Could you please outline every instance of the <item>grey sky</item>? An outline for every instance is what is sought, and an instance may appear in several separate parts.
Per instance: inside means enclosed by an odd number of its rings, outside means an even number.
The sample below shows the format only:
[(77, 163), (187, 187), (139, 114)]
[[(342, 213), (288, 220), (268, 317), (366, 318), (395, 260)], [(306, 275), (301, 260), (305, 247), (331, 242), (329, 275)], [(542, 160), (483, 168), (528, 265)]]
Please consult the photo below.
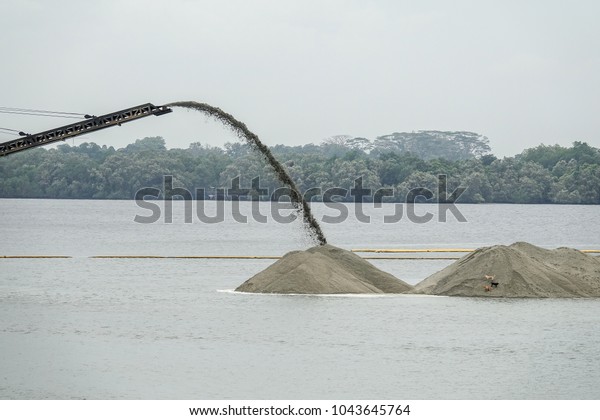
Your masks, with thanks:
[[(577, 139), (600, 147), (600, 1), (205, 1), (183, 0), (64, 1), (0, 0), (0, 47), (3, 61), (0, 71), (0, 106), (44, 109), (100, 114), (147, 102), (161, 104), (176, 100), (196, 100), (218, 106), (245, 122), (266, 144), (303, 144), (341, 133), (372, 138), (393, 132), (428, 129), (476, 131), (489, 137), (494, 153), (508, 156), (540, 143), (566, 145)], [(192, 140), (219, 146), (235, 137), (216, 123), (192, 112), (178, 110), (164, 117), (150, 118), (90, 135), (84, 140), (121, 147), (141, 137), (159, 135), (166, 139), (168, 147), (186, 147)], [(72, 121), (0, 114), (0, 126), (29, 131), (47, 129)]]

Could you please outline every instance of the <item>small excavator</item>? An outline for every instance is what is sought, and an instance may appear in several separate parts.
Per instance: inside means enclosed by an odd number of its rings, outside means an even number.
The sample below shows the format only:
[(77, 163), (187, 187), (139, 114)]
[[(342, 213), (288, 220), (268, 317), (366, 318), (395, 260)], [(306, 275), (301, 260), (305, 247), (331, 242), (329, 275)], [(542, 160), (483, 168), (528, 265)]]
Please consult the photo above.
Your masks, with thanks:
[(166, 106), (156, 106), (150, 103), (145, 104), (100, 116), (85, 115), (85, 120), (83, 121), (63, 126), (58, 128), (34, 134), (18, 133), (24, 137), (2, 143), (0, 143), (0, 156), (4, 156), (36, 147), (47, 145), (52, 143), (114, 126), (121, 126), (121, 124), (152, 115), (157, 116), (163, 115), (173, 111)]

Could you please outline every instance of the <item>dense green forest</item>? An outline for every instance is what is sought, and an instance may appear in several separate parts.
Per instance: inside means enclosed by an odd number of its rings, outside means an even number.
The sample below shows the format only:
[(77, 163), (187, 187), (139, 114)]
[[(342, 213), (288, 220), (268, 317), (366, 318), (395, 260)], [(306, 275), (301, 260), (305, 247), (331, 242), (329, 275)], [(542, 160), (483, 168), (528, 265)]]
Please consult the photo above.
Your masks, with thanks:
[[(429, 188), (436, 196), (439, 174), (447, 175), (449, 192), (459, 186), (467, 188), (457, 201), (468, 203), (553, 203), (600, 204), (600, 150), (582, 142), (576, 142), (570, 147), (540, 145), (513, 157), (497, 158), (491, 154), (487, 138), (475, 133), (459, 132), (422, 131), (414, 133), (395, 133), (372, 140), (342, 136), (331, 137), (320, 144), (297, 146), (276, 145), (271, 148), (275, 156), (283, 163), (302, 191), (317, 187), (325, 190), (332, 187), (351, 188), (355, 179), (362, 177), (363, 187), (375, 190), (385, 187), (394, 189), (393, 201), (404, 201), (408, 192), (415, 187)], [(121, 149), (89, 143), (72, 146), (63, 144), (53, 149), (38, 148), (0, 158), (0, 198), (132, 199), (141, 187), (163, 188), (163, 176), (172, 174), (174, 186), (193, 190), (204, 187), (207, 192), (230, 187), (233, 178), (240, 175), (241, 187), (249, 188), (253, 178), (260, 177), (260, 187), (272, 191), (280, 186), (262, 158), (243, 143), (227, 143), (223, 149), (193, 142), (187, 149), (167, 149), (163, 137), (143, 138)]]

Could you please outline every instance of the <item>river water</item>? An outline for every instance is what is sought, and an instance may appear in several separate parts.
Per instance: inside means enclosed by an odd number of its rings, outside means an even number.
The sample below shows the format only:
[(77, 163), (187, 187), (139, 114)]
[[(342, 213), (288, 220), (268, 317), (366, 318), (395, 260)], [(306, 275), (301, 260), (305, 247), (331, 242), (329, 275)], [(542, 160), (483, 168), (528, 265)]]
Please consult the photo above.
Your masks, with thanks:
[[(193, 223), (185, 223), (184, 202), (173, 203), (173, 223), (164, 223), (164, 208), (159, 221), (148, 225), (134, 222), (135, 215), (148, 216), (149, 212), (128, 201), (0, 200), (2, 219), (0, 255), (65, 255), (70, 259), (0, 259), (0, 398), (11, 399), (415, 399), (600, 399), (600, 299), (477, 299), (415, 296), (286, 296), (231, 293), (232, 289), (273, 261), (269, 260), (161, 259), (95, 259), (90, 256), (123, 255), (277, 255), (311, 245), (299, 223), (281, 224), (268, 217), (267, 223), (233, 221), (231, 203), (225, 203), (225, 222), (205, 224), (191, 213)], [(415, 213), (434, 215), (430, 223), (414, 223), (406, 217), (394, 224), (383, 223), (383, 215), (395, 212), (390, 204), (380, 209), (365, 208), (372, 222), (360, 223), (349, 205), (349, 217), (341, 223), (321, 223), (330, 243), (346, 248), (396, 248), (471, 247), (526, 241), (545, 247), (600, 248), (600, 206), (464, 205), (457, 207), (467, 221), (461, 223), (448, 211), (446, 223), (437, 221), (441, 210), (431, 205), (416, 205)], [(445, 260), (385, 260), (371, 262), (413, 285), (452, 262)], [(317, 218), (340, 213), (321, 204), (313, 204)], [(250, 203), (242, 202), (240, 212), (250, 216)], [(214, 214), (216, 202), (207, 202), (207, 214)], [(269, 203), (261, 203), (260, 212), (269, 215)]]

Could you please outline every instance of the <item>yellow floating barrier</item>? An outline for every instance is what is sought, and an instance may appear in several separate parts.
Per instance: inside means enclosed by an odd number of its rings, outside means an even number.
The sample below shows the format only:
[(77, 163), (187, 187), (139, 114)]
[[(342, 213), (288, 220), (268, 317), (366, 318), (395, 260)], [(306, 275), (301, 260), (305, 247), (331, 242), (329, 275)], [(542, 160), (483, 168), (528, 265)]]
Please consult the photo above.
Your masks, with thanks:
[(279, 259), (282, 257), (276, 256), (115, 256), (108, 255), (104, 256), (92, 256), (88, 258), (101, 259)]
[(457, 257), (363, 257), (363, 259), (370, 260), (457, 260), (461, 258)]
[(168, 257), (160, 256), (136, 255), (107, 255), (105, 256), (91, 256), (88, 258), (99, 259), (161, 259), (166, 258)]
[(451, 248), (440, 248), (438, 249), (352, 249), (351, 252), (374, 253), (455, 253), (464, 253), (476, 251), (474, 249), (458, 248), (449, 249)]
[(73, 258), (70, 256), (55, 256), (39, 255), (35, 256), (27, 255), (11, 255), (9, 256), (0, 256), (0, 258), (11, 259), (56, 259)]
[[(351, 249), (352, 252), (369, 253), (466, 253), (475, 251), (477, 249), (459, 248), (435, 248), (431, 249)], [(580, 250), (580, 252), (585, 253), (600, 253), (600, 250)]]

